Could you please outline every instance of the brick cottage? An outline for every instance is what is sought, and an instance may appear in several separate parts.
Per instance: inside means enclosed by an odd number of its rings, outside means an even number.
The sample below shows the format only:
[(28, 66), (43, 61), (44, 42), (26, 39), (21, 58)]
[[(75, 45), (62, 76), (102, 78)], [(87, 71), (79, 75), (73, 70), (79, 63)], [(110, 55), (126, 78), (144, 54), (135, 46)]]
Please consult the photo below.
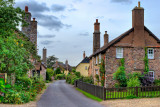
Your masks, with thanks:
[(100, 23), (98, 23), (98, 19), (97, 18), (95, 25), (94, 23), (93, 43), (93, 53), (90, 57), (90, 60), (89, 75), (93, 76), (96, 83), (95, 75), (100, 73), (99, 72), (99, 64), (101, 63), (101, 59), (105, 57), (105, 62), (106, 76), (105, 87), (113, 87), (115, 83), (113, 79), (113, 75), (119, 66), (119, 62), (121, 58), (125, 59), (125, 68), (126, 73), (135, 72), (144, 72), (144, 68), (145, 66), (144, 62), (145, 52), (145, 47), (147, 48), (149, 63), (149, 71), (151, 75), (154, 79), (156, 79), (160, 78), (160, 42), (158, 38), (145, 26), (144, 25), (144, 8), (140, 7), (140, 1), (137, 8), (137, 5), (132, 11), (132, 28), (110, 42), (108, 42), (108, 36), (107, 32), (105, 32), (104, 37), (104, 47), (103, 45), (100, 49)]

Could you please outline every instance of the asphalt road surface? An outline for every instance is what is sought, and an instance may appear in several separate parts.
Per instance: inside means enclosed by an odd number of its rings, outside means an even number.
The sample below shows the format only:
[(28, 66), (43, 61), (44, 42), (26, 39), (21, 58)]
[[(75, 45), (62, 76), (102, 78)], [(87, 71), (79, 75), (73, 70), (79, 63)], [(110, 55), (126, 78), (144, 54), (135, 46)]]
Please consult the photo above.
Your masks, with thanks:
[(65, 82), (65, 80), (59, 80), (50, 85), (42, 96), (40, 100), (39, 100), (37, 104), (38, 106), (39, 107), (103, 107), (103, 106), (99, 104), (99, 103), (88, 98), (73, 88), (74, 87), (70, 85)]

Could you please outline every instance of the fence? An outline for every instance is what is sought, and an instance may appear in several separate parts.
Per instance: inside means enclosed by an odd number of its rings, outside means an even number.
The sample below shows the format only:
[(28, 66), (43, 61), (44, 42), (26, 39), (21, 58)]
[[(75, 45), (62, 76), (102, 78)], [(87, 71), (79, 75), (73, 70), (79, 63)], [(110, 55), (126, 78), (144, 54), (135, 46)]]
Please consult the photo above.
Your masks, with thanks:
[(145, 97), (160, 97), (160, 86), (155, 86), (139, 87), (129, 87), (113, 88), (105, 88), (103, 87), (90, 84), (80, 81), (75, 81), (75, 86), (82, 90), (87, 92), (95, 96), (104, 100), (109, 99), (117, 99), (128, 98)]
[(104, 87), (98, 86), (91, 84), (80, 81), (75, 81), (75, 86), (82, 90), (87, 92), (95, 96), (104, 100), (106, 100), (106, 89)]
[(129, 87), (119, 88), (107, 88), (106, 91), (106, 99), (116, 99), (127, 98), (142, 97), (160, 97), (160, 86), (149, 86), (147, 87), (131, 87), (127, 88)]

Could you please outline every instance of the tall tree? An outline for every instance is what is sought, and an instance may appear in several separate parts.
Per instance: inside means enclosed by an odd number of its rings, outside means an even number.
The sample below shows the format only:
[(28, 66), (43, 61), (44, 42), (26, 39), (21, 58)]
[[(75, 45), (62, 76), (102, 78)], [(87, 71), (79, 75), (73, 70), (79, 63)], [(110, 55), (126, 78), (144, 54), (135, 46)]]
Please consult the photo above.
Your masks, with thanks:
[(56, 62), (58, 59), (58, 58), (53, 55), (51, 57), (50, 55), (47, 59), (47, 68), (52, 68), (52, 67)]
[(0, 51), (0, 72), (15, 73), (16, 73), (16, 76), (20, 76), (25, 75), (28, 70), (32, 68), (33, 68), (33, 66), (29, 60), (30, 56), (31, 56), (38, 59), (38, 57), (36, 54), (36, 50), (34, 45), (30, 42), (28, 38), (17, 29), (17, 25), (18, 27), (20, 23), (21, 22), (25, 23), (21, 26), (27, 25), (27, 23), (23, 20), (24, 12), (24, 11), (19, 8), (15, 8), (14, 5), (14, 0), (0, 0)]

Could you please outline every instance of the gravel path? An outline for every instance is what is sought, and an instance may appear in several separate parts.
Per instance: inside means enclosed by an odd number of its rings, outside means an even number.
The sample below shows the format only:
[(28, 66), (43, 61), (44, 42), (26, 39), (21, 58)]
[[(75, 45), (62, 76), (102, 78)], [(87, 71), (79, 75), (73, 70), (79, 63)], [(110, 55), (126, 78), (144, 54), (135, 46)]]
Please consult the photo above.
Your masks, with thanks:
[(160, 107), (160, 98), (144, 98), (140, 99), (130, 99), (126, 100), (126, 99), (113, 100), (109, 100), (101, 102), (102, 105), (106, 105), (106, 107)]
[(97, 102), (87, 98), (82, 94), (73, 88), (74, 87), (70, 85), (65, 83), (65, 80), (61, 80), (57, 81), (52, 84), (47, 88), (46, 92), (42, 95), (41, 99), (37, 102), (38, 107), (104, 107), (101, 105)]

